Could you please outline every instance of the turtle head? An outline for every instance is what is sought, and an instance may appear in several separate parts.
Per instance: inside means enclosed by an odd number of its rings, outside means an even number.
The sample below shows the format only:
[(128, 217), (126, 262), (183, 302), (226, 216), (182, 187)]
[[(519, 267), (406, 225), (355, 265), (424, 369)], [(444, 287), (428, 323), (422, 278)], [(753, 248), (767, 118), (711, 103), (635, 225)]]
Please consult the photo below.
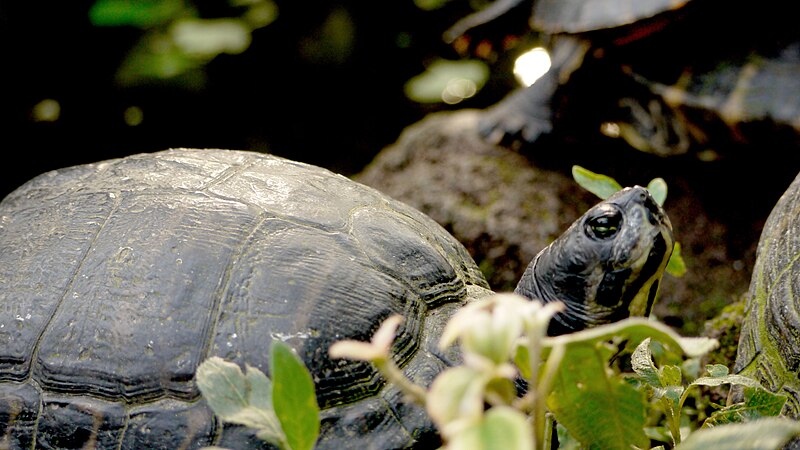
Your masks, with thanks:
[(562, 301), (567, 308), (550, 322), (549, 335), (562, 334), (623, 319), (629, 316), (644, 316), (649, 315), (657, 293), (659, 282), (672, 252), (674, 242), (671, 224), (666, 214), (645, 188), (637, 186), (620, 191), (590, 209), (550, 245), (541, 251), (529, 265), (514, 292), (529, 298), (547, 301)]

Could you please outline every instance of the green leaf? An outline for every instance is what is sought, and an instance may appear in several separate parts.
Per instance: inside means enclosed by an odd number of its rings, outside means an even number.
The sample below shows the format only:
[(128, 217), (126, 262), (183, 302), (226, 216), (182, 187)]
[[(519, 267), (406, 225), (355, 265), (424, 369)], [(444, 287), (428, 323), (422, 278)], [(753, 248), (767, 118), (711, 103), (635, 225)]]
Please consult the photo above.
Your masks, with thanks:
[(766, 418), (758, 420), (739, 424), (733, 424), (697, 430), (690, 434), (681, 444), (677, 446), (675, 450), (702, 450), (715, 449), (738, 450), (775, 450), (779, 449), (794, 436), (800, 435), (800, 423), (793, 420), (782, 418)]
[(760, 384), (754, 379), (744, 376), (733, 374), (719, 377), (701, 377), (693, 381), (690, 386), (702, 385), (703, 386), (719, 386), (725, 384), (730, 384), (741, 385), (751, 387), (760, 387)]
[(580, 442), (577, 441), (561, 423), (556, 423), (556, 428), (558, 440), (558, 450), (582, 450), (581, 447)]
[(248, 400), (250, 405), (256, 408), (266, 410), (272, 410), (272, 384), (270, 379), (262, 372), (256, 368), (246, 365), (246, 374), (245, 372), (246, 383), (250, 386)]
[(706, 370), (710, 377), (723, 377), (729, 375), (729, 369), (725, 365), (719, 364), (710, 364), (706, 366)]
[(283, 432), (272, 409), (270, 398), (270, 381), (264, 374), (257, 369), (248, 366), (246, 376), (237, 365), (217, 357), (211, 357), (202, 363), (198, 368), (196, 374), (197, 384), (203, 396), (215, 414), (225, 421), (242, 425), (259, 430), (259, 435), (279, 446), (284, 444)]
[(682, 277), (686, 272), (686, 266), (684, 261), (681, 255), (681, 246), (679, 242), (675, 242), (671, 256), (666, 268), (666, 272), (673, 276), (678, 277)]
[(604, 200), (623, 188), (615, 179), (604, 175), (595, 173), (576, 164), (572, 168), (572, 174), (574, 179), (580, 186), (596, 195)]
[(192, 11), (186, 9), (182, 0), (97, 0), (89, 10), (89, 18), (94, 26), (131, 26), (145, 28), (165, 23), (182, 14), (188, 14)]
[(636, 374), (640, 376), (647, 384), (653, 387), (663, 387), (659, 378), (657, 369), (652, 361), (652, 355), (649, 346), (651, 341), (649, 337), (640, 343), (636, 348), (631, 357), (631, 362), (632, 368)]
[(749, 377), (736, 374), (729, 374), (727, 367), (720, 365), (708, 365), (707, 370), (711, 376), (700, 377), (691, 382), (686, 390), (694, 386), (707, 386), (714, 387), (726, 384), (739, 385), (748, 388), (764, 389), (759, 382)]
[(223, 53), (236, 54), (244, 52), (249, 46), (251, 42), (251, 31), (243, 20), (231, 18), (209, 19), (185, 18), (174, 21), (170, 27), (170, 36), (175, 46), (188, 55), (198, 58), (209, 60)]
[(466, 366), (458, 366), (446, 370), (438, 375), (432, 383), (427, 399), (426, 406), (428, 413), (440, 431), (445, 429), (451, 423), (462, 420), (471, 421), (478, 420), (484, 409), (484, 389), (488, 381), (486, 374)]
[(531, 363), (529, 351), (527, 345), (518, 345), (515, 350), (513, 357), (513, 362), (520, 372), (520, 375), (525, 379), (531, 379), (532, 374), (531, 371)]
[(746, 387), (744, 390), (745, 405), (754, 409), (762, 416), (778, 416), (781, 412), (788, 398), (786, 395), (773, 393), (763, 388), (757, 387)]
[(502, 406), (496, 406), (487, 411), (480, 421), (476, 424), (467, 428), (456, 435), (448, 443), (448, 448), (462, 450), (491, 450), (495, 449), (526, 450), (533, 448), (533, 432), (530, 424), (524, 414), (510, 407)]
[(489, 68), (484, 62), (477, 60), (467, 60), (453, 61), (442, 59), (438, 59), (428, 67), (426, 71), (412, 78), (406, 83), (404, 88), (406, 96), (411, 100), (421, 103), (438, 103), (442, 102), (455, 103), (470, 97), (483, 87), (489, 76)]
[(682, 382), (682, 372), (679, 366), (673, 365), (664, 365), (658, 372), (659, 376), (662, 386), (681, 386)]
[(713, 413), (709, 418), (705, 420), (702, 426), (703, 428), (719, 426), (724, 424), (750, 421), (766, 417), (778, 416), (787, 400), (787, 395), (776, 394), (759, 387), (746, 387), (744, 390), (744, 401), (724, 408)]
[(286, 439), (292, 450), (308, 450), (312, 448), (319, 434), (320, 425), (319, 416), (319, 409), (316, 399), (313, 380), (301, 359), (294, 354), (289, 346), (279, 341), (273, 341), (271, 349), (271, 371), (273, 379), (273, 392), (272, 396), (275, 412), (286, 435)]
[(419, 8), (426, 11), (430, 11), (438, 9), (444, 6), (449, 0), (414, 0), (414, 4)]
[(668, 190), (667, 185), (664, 179), (659, 177), (652, 180), (650, 182), (647, 186), (648, 190), (654, 199), (659, 205), (663, 206), (666, 199)]
[(152, 30), (145, 34), (133, 49), (132, 48), (119, 68), (116, 75), (117, 82), (124, 86), (131, 86), (157, 80), (166, 80), (171, 79), (177, 81), (177, 77), (182, 77), (180, 85), (192, 88), (201, 87), (205, 81), (200, 70), (205, 61), (188, 54), (176, 46), (171, 36), (159, 31)]
[(245, 376), (238, 365), (217, 357), (211, 357), (200, 365), (197, 370), (197, 384), (204, 397), (215, 413), (224, 419), (249, 406), (250, 387)]
[(682, 337), (669, 327), (661, 323), (640, 317), (631, 317), (612, 323), (587, 329), (581, 331), (553, 337), (547, 337), (542, 340), (543, 346), (548, 347), (559, 345), (568, 345), (568, 353), (571, 346), (580, 343), (594, 343), (607, 341), (612, 339), (625, 340), (631, 345), (637, 345), (647, 338), (657, 341), (663, 346), (665, 353), (682, 354), (688, 357), (701, 356), (718, 347), (719, 343), (714, 339), (703, 337)]
[(609, 354), (600, 345), (571, 345), (565, 354), (554, 383), (553, 390), (547, 398), (547, 406), (553, 412), (557, 421), (565, 426), (571, 435), (581, 442), (585, 447), (616, 449), (636, 447), (643, 448), (648, 447), (649, 441), (643, 430), (646, 420), (646, 401), (644, 394), (618, 377), (610, 376), (606, 368)]

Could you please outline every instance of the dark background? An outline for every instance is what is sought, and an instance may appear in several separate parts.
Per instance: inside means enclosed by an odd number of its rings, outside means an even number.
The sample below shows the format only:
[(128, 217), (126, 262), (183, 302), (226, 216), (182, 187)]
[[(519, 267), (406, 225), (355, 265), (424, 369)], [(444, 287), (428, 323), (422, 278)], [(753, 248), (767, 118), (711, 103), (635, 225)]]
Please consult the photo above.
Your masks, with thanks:
[[(122, 86), (114, 79), (130, 50), (136, 46), (146, 31), (132, 26), (101, 27), (91, 24), (88, 13), (95, 1), (58, 1), (14, 2), (3, 0), (0, 4), (0, 36), (3, 94), (1, 105), (3, 163), (0, 170), (0, 198), (38, 173), (66, 166), (173, 147), (229, 148), (264, 151), (323, 166), (350, 176), (361, 170), (383, 147), (395, 141), (403, 129), (433, 111), (463, 108), (484, 108), (500, 100), (514, 85), (509, 68), (514, 52), (498, 52), (490, 60), (491, 74), (488, 84), (474, 97), (454, 106), (417, 103), (406, 98), (402, 86), (437, 57), (460, 58), (441, 38), (442, 33), (475, 6), (465, 0), (451, 0), (433, 12), (422, 10), (410, 0), (364, 1), (307, 1), (276, 0), (279, 14), (276, 21), (253, 32), (251, 46), (242, 54), (217, 56), (200, 69), (206, 81), (201, 89), (175, 80), (146, 81), (134, 86)], [(800, 167), (800, 154), (795, 146), (774, 147), (768, 139), (753, 147), (738, 148), (726, 160), (709, 164), (685, 158), (660, 159), (597, 141), (570, 153), (563, 144), (539, 153), (560, 158), (561, 169), (577, 162), (618, 177), (623, 184), (645, 182), (651, 175), (664, 176), (670, 184), (674, 174), (686, 178), (718, 213), (751, 222), (764, 217)], [(756, 30), (717, 32), (710, 24), (729, 24), (725, 17), (717, 16), (716, 22), (700, 17), (701, 35), (682, 33), (684, 47), (695, 47), (695, 43), (723, 42), (734, 35), (738, 42), (763, 35)], [(337, 10), (349, 18), (347, 53), (337, 54), (326, 47), (325, 23)], [(232, 17), (241, 11), (223, 0), (189, 2), (203, 18)], [(53, 122), (36, 122), (31, 111), (43, 99), (55, 99), (61, 106), (60, 118)], [(498, 39), (521, 31), (530, 9), (515, 12), (513, 22), (494, 22)], [(143, 120), (139, 126), (126, 125), (123, 112), (133, 105), (143, 110)], [(671, 56), (672, 41), (658, 51), (640, 51), (641, 57), (657, 60)], [(768, 11), (761, 10), (765, 22), (769, 22)]]
[[(0, 198), (28, 179), (44, 171), (75, 164), (174, 147), (215, 147), (266, 151), (325, 166), (349, 175), (361, 169), (383, 146), (395, 140), (403, 128), (443, 105), (425, 106), (406, 99), (402, 84), (424, 70), (426, 62), (438, 55), (457, 56), (441, 39), (441, 33), (468, 9), (466, 2), (453, 2), (452, 6), (434, 12), (419, 10), (411, 0), (373, 1), (278, 1), (278, 20), (254, 32), (250, 48), (240, 55), (220, 55), (205, 66), (206, 83), (203, 89), (192, 89), (175, 82), (152, 82), (125, 88), (115, 82), (115, 75), (127, 54), (145, 32), (135, 27), (93, 27), (88, 16), (93, 1), (0, 2), (0, 42), (3, 58), (4, 95), (0, 107), (4, 129)], [(336, 9), (344, 10), (352, 23), (352, 45), (347, 56), (327, 58), (319, 33), (326, 19)], [(31, 108), (44, 99), (56, 99), (62, 108), (56, 122), (34, 122)], [(237, 12), (223, 1), (194, 1), (201, 17), (227, 17)], [(477, 98), (458, 106), (484, 106), (502, 96), (502, 90), (485, 89)], [(129, 106), (141, 107), (144, 121), (138, 126), (125, 125), (123, 114)], [(307, 56), (312, 45), (323, 46), (315, 56)]]

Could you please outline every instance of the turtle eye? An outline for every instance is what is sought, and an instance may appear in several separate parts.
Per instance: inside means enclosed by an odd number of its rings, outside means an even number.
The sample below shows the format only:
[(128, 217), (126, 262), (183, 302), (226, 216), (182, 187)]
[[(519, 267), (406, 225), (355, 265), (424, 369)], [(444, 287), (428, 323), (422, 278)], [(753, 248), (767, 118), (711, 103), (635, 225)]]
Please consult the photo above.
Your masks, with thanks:
[(589, 219), (586, 223), (586, 231), (588, 235), (600, 239), (607, 239), (613, 237), (618, 231), (622, 221), (622, 215), (620, 211), (615, 208), (604, 210), (598, 215)]

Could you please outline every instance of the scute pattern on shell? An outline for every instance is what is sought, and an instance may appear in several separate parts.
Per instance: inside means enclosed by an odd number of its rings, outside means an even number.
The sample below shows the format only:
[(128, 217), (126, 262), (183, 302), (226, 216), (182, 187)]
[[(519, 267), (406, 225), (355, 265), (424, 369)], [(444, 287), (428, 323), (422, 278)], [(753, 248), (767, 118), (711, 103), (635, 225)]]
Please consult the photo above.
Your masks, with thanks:
[(487, 284), (464, 248), (431, 218), (377, 191), (317, 167), (247, 151), (176, 149), (43, 173), (0, 202), (0, 441), (14, 448), (59, 448), (80, 446), (93, 441), (98, 448), (190, 448), (213, 444), (239, 448), (262, 445), (236, 427), (222, 427), (213, 418), (193, 382), (194, 370), (208, 356), (219, 356), (269, 372), (269, 344), (277, 338), (292, 346), (311, 370), (323, 414), (321, 449), (350, 445), (403, 447), (432, 427), (419, 407), (406, 404), (395, 388), (385, 384), (370, 364), (327, 358), (328, 345), (339, 339), (368, 340), (384, 318), (397, 312), (406, 318), (394, 348), (409, 377), (425, 385), (445, 366), (449, 356), (435, 351), (435, 340), (450, 314), (474, 292), (488, 292)]
[(800, 419), (800, 318), (800, 173), (776, 204), (765, 224), (759, 243), (756, 263), (752, 278), (734, 371), (754, 377), (770, 390), (785, 394), (789, 397), (782, 413)]

